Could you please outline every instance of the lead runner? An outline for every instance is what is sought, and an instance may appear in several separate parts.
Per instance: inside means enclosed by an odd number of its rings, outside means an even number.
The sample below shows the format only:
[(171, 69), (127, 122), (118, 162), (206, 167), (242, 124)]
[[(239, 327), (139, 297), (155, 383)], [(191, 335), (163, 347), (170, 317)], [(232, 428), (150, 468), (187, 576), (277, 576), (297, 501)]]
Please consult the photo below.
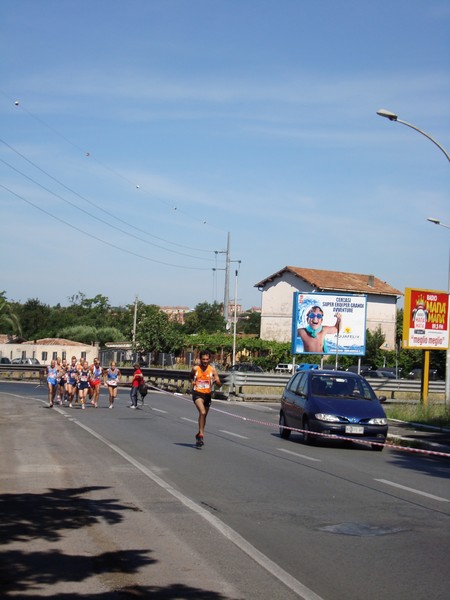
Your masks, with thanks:
[(204, 431), (208, 412), (211, 404), (212, 396), (212, 388), (215, 383), (219, 388), (222, 384), (217, 372), (216, 368), (210, 365), (210, 351), (206, 350), (202, 350), (199, 355), (200, 364), (193, 367), (191, 371), (192, 389), (192, 397), (199, 414), (198, 420), (199, 426), (199, 430), (196, 436), (196, 444), (198, 448), (204, 445)]

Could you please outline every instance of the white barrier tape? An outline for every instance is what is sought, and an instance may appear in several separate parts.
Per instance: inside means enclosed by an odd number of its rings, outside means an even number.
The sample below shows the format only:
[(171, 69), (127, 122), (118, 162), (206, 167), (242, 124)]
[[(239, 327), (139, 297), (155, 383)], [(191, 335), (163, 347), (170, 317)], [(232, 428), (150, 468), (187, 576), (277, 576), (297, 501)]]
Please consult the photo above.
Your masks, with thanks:
[[(412, 448), (407, 446), (403, 446), (387, 443), (382, 443), (374, 441), (369, 441), (362, 439), (352, 438), (331, 434), (327, 434), (306, 430), (289, 427), (245, 417), (211, 406), (211, 410), (213, 410), (234, 418), (260, 425), (266, 426), (279, 429), (280, 428), (289, 430), (298, 433), (307, 433), (308, 435), (312, 435), (340, 441), (346, 441), (355, 442), (359, 444), (375, 445), (385, 447), (391, 450), (397, 450), (414, 453), (450, 458), (450, 454), (443, 452), (426, 449)], [(177, 394), (154, 387), (159, 391), (163, 391), (166, 393), (180, 397), (180, 394)], [(190, 400), (188, 397), (186, 400)]]

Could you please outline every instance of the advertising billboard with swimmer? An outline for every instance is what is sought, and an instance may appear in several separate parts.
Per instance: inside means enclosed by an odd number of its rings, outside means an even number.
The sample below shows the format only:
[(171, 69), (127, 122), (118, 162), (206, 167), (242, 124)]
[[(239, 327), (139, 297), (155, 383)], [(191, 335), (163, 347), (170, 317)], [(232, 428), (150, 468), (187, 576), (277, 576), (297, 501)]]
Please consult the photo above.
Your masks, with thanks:
[(312, 292), (295, 292), (293, 296), (293, 307), (291, 351), (292, 355), (303, 354), (335, 354), (361, 356), (365, 355), (366, 335), (366, 319), (367, 295), (339, 294)]

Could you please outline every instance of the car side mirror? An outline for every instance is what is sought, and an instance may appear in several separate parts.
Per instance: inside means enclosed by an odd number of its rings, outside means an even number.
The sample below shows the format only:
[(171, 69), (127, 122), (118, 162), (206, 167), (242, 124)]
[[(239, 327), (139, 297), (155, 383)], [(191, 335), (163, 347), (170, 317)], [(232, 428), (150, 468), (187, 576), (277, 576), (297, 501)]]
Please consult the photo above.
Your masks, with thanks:
[(379, 397), (378, 398), (379, 402), (382, 403), (386, 402), (387, 399), (386, 396), (381, 396)]

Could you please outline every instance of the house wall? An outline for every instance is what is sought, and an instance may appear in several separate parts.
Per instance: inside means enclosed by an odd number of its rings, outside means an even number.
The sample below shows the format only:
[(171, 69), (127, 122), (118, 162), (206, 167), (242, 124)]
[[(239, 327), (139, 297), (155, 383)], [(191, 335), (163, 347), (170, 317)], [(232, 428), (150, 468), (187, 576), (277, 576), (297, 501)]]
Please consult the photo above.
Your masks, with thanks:
[[(91, 364), (94, 358), (98, 356), (99, 350), (97, 346), (87, 345), (51, 345), (27, 343), (19, 344), (0, 344), (0, 356), (9, 358), (11, 361), (15, 358), (35, 358), (39, 361), (41, 365), (49, 365), (55, 352), (58, 357), (63, 358), (63, 352), (66, 352), (65, 357), (69, 362), (72, 356), (80, 358), (82, 353), (85, 353), (86, 358)], [(42, 356), (47, 351), (47, 360), (43, 359)]]
[[(316, 291), (307, 283), (300, 284), (299, 278), (289, 272), (274, 281), (267, 284), (262, 292), (262, 305), (260, 339), (284, 342), (291, 342), (293, 298), (293, 292), (301, 291), (306, 293)], [(396, 315), (396, 297), (371, 294), (367, 294), (367, 329), (374, 332), (380, 325), (385, 337), (385, 350), (395, 350)]]

